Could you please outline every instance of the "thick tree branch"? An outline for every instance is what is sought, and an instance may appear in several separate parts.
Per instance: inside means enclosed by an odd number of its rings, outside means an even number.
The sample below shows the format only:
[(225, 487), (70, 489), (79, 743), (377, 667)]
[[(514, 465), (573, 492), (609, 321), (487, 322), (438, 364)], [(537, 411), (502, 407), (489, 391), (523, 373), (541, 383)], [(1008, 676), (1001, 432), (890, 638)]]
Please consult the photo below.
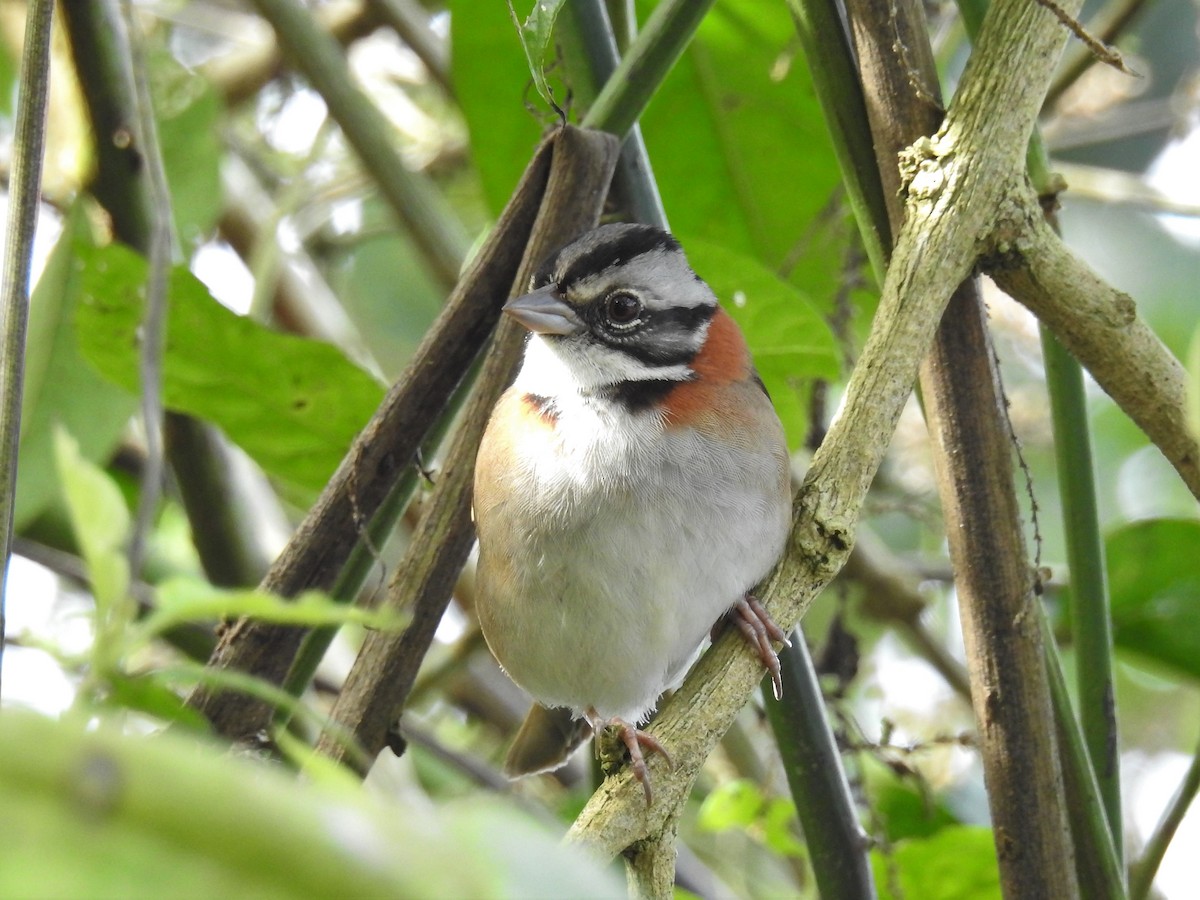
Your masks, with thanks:
[[(1064, 863), (1073, 857), (1039, 630), (1036, 626), (1032, 577), (1014, 488), (1008, 423), (976, 276), (969, 278), (955, 291), (919, 375), (961, 613), (971, 687), (1002, 885), (1007, 896), (1067, 898), (1078, 895), (1073, 866)], [(870, 115), (873, 141), (885, 185), (896, 181), (895, 160), (903, 148), (938, 126), (940, 89), (921, 7), (911, 0), (851, 0), (847, 5)], [(894, 232), (900, 229), (905, 214), (897, 190), (887, 192), (888, 212)]]
[[(1067, 34), (1049, 12), (1024, 0), (996, 0), (941, 131), (909, 155), (909, 214), (898, 240), (874, 326), (850, 380), (842, 415), (833, 423), (796, 497), (794, 526), (787, 554), (761, 592), (777, 622), (790, 629), (846, 560), (865, 493), (878, 468), (952, 288), (963, 281), (975, 265), (980, 239), (990, 233), (995, 213), (1024, 182), (1024, 153), (1043, 95)], [(653, 730), (676, 759), (673, 772), (656, 759), (650, 761), (656, 790), (654, 805), (647, 810), (641, 788), (627, 771), (605, 783), (578, 818), (569, 837), (613, 856), (635, 841), (660, 831), (673, 810), (684, 802), (703, 762), (762, 677), (761, 665), (743, 645), (727, 636), (710, 649), (664, 708)], [(1067, 12), (1078, 12), (1079, 0), (1070, 0)]]
[(1181, 365), (1139, 316), (1132, 298), (1103, 281), (1065, 247), (1044, 218), (1031, 190), (1024, 190), (1010, 200), (994, 237), (997, 249), (983, 258), (990, 274), (1002, 289), (1030, 309), (1085, 366), (1100, 385), (1161, 450), (1195, 497), (1200, 498), (1200, 446), (1186, 423), (1186, 375)]

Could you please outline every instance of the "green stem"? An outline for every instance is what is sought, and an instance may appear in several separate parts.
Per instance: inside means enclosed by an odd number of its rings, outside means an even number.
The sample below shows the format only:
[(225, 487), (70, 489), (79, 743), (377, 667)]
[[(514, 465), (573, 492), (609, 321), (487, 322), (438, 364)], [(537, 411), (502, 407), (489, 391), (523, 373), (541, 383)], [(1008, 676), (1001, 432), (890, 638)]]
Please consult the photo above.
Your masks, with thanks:
[(641, 115), (650, 99), (683, 52), (714, 0), (664, 0), (655, 9), (583, 120), (583, 127), (606, 131), (624, 137)]
[(1076, 852), (1076, 866), (1084, 896), (1098, 900), (1123, 900), (1126, 896), (1123, 872), (1120, 859), (1103, 803), (1100, 787), (1095, 777), (1084, 736), (1070, 711), (1070, 699), (1051, 627), (1044, 611), (1039, 607), (1037, 612), (1043, 636), (1043, 647), (1052, 703), (1055, 712), (1058, 747), (1063, 760), (1064, 789), (1067, 799), (1067, 809)]
[(19, 444), (31, 263), (39, 203), (49, 81), (51, 28), (54, 0), (33, 0), (28, 4), (10, 182), (10, 204), (0, 289), (0, 412), (0, 654), (6, 637), (5, 610), (7, 573), (11, 552)]
[(167, 311), (167, 279), (172, 260), (173, 238), (171, 200), (162, 158), (144, 58), (135, 33), (131, 0), (123, 2), (124, 24), (128, 34), (131, 53), (134, 93), (134, 129), (148, 183), (150, 227), (148, 245), (145, 249), (148, 262), (145, 311), (141, 326), (139, 357), (139, 374), (141, 385), (141, 406), (146, 452), (139, 494), (137, 513), (129, 543), (129, 571), (136, 576), (141, 572), (149, 534), (157, 510), (164, 470), (162, 382), (162, 369)]
[(887, 262), (893, 243), (880, 173), (875, 157), (869, 118), (856, 64), (845, 33), (837, 0), (788, 0), (812, 79), (815, 92), (822, 109), (843, 176), (843, 184), (877, 282), (882, 284), (887, 270)]
[(394, 131), (373, 102), (356, 86), (337, 41), (317, 25), (310, 13), (295, 0), (255, 0), (255, 5), (276, 31), (281, 46), (327, 104), (329, 111), (361, 159), (368, 174), (378, 183), (381, 193), (407, 228), (435, 277), (446, 287), (455, 285), (470, 245), (465, 229), (444, 198), (425, 177), (409, 170), (396, 151)]
[(850, 900), (876, 897), (868, 851), (871, 842), (859, 824), (857, 813), (842, 767), (837, 745), (827, 720), (819, 683), (802, 633), (797, 629), (792, 636), (793, 644), (780, 653), (783, 684), (783, 699), (775, 703), (765, 681), (762, 687), (767, 714), (776, 738), (805, 837), (820, 896)]
[(1040, 331), (1050, 397), (1057, 467), (1071, 580), (1071, 621), (1076, 660), (1076, 684), (1080, 720), (1115, 842), (1123, 832), (1112, 661), (1113, 643), (1106, 577), (1106, 563), (1100, 536), (1083, 374), (1079, 364), (1044, 325)]
[(1149, 894), (1155, 876), (1167, 849), (1194, 798), (1200, 790), (1200, 748), (1197, 748), (1189, 769), (1159, 823), (1147, 843), (1141, 858), (1132, 868), (1129, 894), (1130, 900), (1144, 900)]
[[(611, 189), (624, 213), (635, 221), (667, 228), (668, 223), (639, 126), (635, 121), (623, 143)], [(581, 74), (592, 82), (593, 93), (609, 83), (620, 66), (621, 59), (618, 43), (604, 0), (572, 0), (567, 7), (568, 17), (566, 21), (571, 25), (582, 48), (587, 72)]]

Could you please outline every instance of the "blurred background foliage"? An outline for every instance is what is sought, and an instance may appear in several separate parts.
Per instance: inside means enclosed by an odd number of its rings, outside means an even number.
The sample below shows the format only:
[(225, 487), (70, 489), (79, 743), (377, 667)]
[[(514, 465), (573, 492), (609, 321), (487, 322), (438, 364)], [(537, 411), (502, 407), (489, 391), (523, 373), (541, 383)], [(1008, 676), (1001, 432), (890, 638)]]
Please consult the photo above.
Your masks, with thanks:
[[(62, 718), (59, 725), (6, 713), (1, 722), (0, 893), (133, 893), (186, 878), (198, 893), (312, 894), (307, 872), (346, 872), (345, 893), (497, 894), (613, 887), (575, 858), (539, 882), (551, 843), (529, 819), (561, 828), (591, 793), (586, 753), (557, 775), (507, 784), (497, 766), (526, 702), (490, 660), (471, 615), (471, 570), (465, 572), (401, 725), (410, 752), (381, 755), (367, 781), (370, 804), (334, 772), (298, 795), (254, 764), (214, 765), (179, 699), (211, 647), (213, 619), (249, 611), (286, 621), (345, 623), (302, 707), (326, 709), (361, 638), (361, 620), (316, 598), (301, 612), (247, 591), (258, 575), (225, 582), (200, 562), (205, 522), (181, 500), (195, 473), (174, 470), (155, 520), (144, 572), (121, 571), (122, 522), (134, 508), (146, 444), (136, 422), (137, 337), (146, 261), (118, 242), (100, 205), (88, 112), (62, 22), (56, 29), (36, 285), (31, 305), (3, 702)], [(213, 424), (258, 574), (321, 488), (439, 311), (450, 284), (395, 217), (317, 94), (286, 60), (250, 0), (142, 0), (131, 7), (154, 101), (177, 238), (163, 379), (166, 408)], [(786, 3), (718, 1), (640, 121), (666, 215), (695, 266), (742, 325), (785, 423), (799, 468), (831, 417), (878, 295), (840, 187), (840, 175)], [(834, 583), (804, 621), (852, 789), (868, 833), (881, 897), (997, 897), (996, 867), (969, 703), (961, 694), (961, 640), (924, 426), (912, 402), (869, 499), (862, 558)], [(1105, 278), (1137, 299), (1142, 314), (1181, 360), (1196, 346), (1200, 265), (1198, 6), (1192, 2), (1110, 0), (1085, 6), (1087, 22), (1136, 11), (1116, 40), (1140, 78), (1093, 65), (1044, 109), (1043, 130), (1056, 168), (1067, 176), (1061, 219), (1067, 242)], [(505, 3), (355, 0), (305, 4), (344, 47), (355, 81), (385, 117), (404, 165), (439, 196), (440, 226), (477, 242), (503, 207), (541, 134), (558, 120), (534, 90), (517, 32)], [(1127, 855), (1135, 859), (1192, 759), (1200, 721), (1200, 521), (1194, 500), (1144, 436), (1089, 382), (1097, 485), (1112, 597)], [(703, 896), (815, 896), (803, 838), (762, 710), (750, 706), (711, 761), (681, 824), (680, 884)], [(1037, 327), (1027, 312), (992, 290), (989, 315), (1029, 489), (1025, 514), (1068, 666), (1073, 664), (1063, 599), (1070, 586)], [(0, 2), (0, 128), (9, 146), (25, 3)], [(557, 99), (574, 120), (591, 99), (569, 32), (553, 43), (547, 73)], [(1200, 823), (1194, 813), (1166, 855), (1157, 889), (1175, 898), (1194, 890)], [(969, 51), (954, 6), (934, 2), (926, 10), (948, 93)], [(275, 847), (251, 853), (205, 809), (222, 805), (264, 813), (244, 829)], [(379, 591), (416, 515), (410, 512), (364, 589)], [(116, 736), (153, 730), (178, 722), (168, 750)], [(107, 814), (118, 784), (161, 794)], [(146, 608), (184, 604), (151, 630), (135, 625)], [(296, 754), (311, 737), (312, 712), (295, 719)], [(81, 858), (63, 846), (113, 847)]]

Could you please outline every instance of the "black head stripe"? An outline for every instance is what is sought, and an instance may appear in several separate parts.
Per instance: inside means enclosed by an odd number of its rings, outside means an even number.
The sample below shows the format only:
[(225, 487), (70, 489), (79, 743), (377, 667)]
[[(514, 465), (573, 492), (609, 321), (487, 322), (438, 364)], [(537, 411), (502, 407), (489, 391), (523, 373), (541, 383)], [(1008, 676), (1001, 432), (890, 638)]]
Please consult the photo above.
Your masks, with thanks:
[(581, 279), (656, 250), (672, 251), (681, 249), (679, 243), (668, 233), (654, 226), (635, 224), (603, 225), (556, 254), (555, 263), (560, 266), (558, 283), (565, 290)]

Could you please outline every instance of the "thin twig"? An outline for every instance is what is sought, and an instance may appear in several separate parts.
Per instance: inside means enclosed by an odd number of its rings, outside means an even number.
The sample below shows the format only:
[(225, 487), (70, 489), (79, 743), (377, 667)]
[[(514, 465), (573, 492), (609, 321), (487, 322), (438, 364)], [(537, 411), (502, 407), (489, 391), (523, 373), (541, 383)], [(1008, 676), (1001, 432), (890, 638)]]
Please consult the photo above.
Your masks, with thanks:
[(0, 283), (0, 436), (0, 624), (0, 654), (6, 633), (5, 610), (7, 575), (11, 549), (18, 458), (32, 251), (35, 238), (42, 170), (50, 63), (49, 47), (54, 0), (33, 0), (28, 4), (13, 155), (8, 224), (4, 250), (3, 277)]
[(1128, 67), (1119, 51), (1096, 38), (1073, 16), (1068, 13), (1053, 0), (1035, 0), (1038, 4), (1050, 11), (1082, 42), (1086, 45), (1096, 58), (1103, 63), (1110, 66), (1127, 75), (1136, 76), (1135, 72)]
[[(1104, 20), (1104, 24), (1094, 29), (1098, 40), (1107, 45), (1113, 44), (1126, 30), (1148, 4), (1148, 0), (1112, 0), (1108, 8), (1097, 17)], [(1074, 58), (1063, 66), (1059, 75), (1048, 91), (1043, 106), (1043, 110), (1052, 110), (1065, 93), (1091, 66), (1098, 58), (1087, 49), (1082, 49)]]
[(148, 263), (145, 312), (140, 331), (139, 371), (141, 383), (141, 407), (146, 447), (137, 512), (129, 543), (130, 572), (136, 576), (141, 570), (148, 537), (158, 505), (164, 471), (162, 383), (162, 369), (167, 311), (167, 281), (173, 248), (171, 201), (158, 139), (154, 109), (132, 3), (126, 0), (122, 5), (124, 23), (129, 39), (135, 96), (134, 138), (146, 172), (149, 189), (150, 227), (146, 252)]
[(1200, 747), (1198, 747), (1184, 778), (1147, 843), (1140, 859), (1132, 868), (1128, 900), (1143, 900), (1147, 897), (1166, 851), (1191, 804), (1200, 790)]

